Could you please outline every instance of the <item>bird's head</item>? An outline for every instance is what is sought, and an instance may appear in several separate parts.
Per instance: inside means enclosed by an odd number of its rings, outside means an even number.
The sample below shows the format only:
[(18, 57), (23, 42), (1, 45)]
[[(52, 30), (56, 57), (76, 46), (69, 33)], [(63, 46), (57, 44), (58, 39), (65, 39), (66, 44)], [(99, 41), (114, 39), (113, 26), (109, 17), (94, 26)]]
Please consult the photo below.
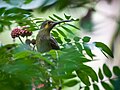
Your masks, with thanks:
[(50, 31), (51, 31), (54, 26), (63, 22), (70, 22), (72, 20), (68, 20), (58, 21), (53, 21), (47, 20), (43, 22), (40, 29), (44, 29)]

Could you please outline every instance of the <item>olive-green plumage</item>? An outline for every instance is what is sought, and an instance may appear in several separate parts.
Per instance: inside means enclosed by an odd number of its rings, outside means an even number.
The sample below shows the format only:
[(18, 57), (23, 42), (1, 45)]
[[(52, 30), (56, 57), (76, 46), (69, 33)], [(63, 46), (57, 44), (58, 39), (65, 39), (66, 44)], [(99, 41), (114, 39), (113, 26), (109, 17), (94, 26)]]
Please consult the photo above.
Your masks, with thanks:
[(47, 20), (43, 22), (41, 26), (40, 30), (37, 35), (36, 39), (36, 43), (37, 51), (43, 53), (43, 52), (47, 52), (51, 50), (52, 49), (59, 50), (60, 49), (57, 42), (50, 33), (50, 32), (54, 26), (60, 23), (65, 22), (70, 22), (68, 20), (64, 21), (56, 22), (48, 20)]

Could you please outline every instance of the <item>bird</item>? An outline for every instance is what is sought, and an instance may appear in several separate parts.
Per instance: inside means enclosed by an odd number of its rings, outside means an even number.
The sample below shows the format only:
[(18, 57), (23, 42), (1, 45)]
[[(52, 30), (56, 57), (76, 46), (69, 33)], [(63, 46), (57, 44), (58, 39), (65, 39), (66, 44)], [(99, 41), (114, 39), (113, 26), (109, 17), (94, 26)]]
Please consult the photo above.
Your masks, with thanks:
[(52, 33), (50, 33), (53, 28), (54, 27), (58, 24), (62, 23), (63, 22), (69, 22), (72, 20), (68, 20), (56, 21), (55, 21), (48, 20), (44, 21), (41, 25), (40, 29), (36, 37), (36, 45), (37, 51), (42, 53), (47, 52), (53, 49), (55, 50), (59, 50), (60, 48), (57, 42), (51, 34)]

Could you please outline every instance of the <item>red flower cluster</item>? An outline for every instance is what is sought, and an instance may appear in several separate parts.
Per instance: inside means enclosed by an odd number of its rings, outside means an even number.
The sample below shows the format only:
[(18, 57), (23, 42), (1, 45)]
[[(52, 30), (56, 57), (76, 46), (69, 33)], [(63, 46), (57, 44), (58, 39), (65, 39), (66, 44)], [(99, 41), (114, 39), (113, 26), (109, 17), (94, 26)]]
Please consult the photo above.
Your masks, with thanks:
[(31, 36), (32, 34), (32, 32), (27, 30), (26, 28), (28, 28), (24, 26), (21, 28), (17, 28), (13, 29), (11, 33), (11, 37), (14, 38), (21, 36), (23, 37), (26, 36)]
[(16, 28), (12, 30), (11, 34), (12, 38), (18, 37), (18, 36), (22, 34), (21, 29), (17, 28)]

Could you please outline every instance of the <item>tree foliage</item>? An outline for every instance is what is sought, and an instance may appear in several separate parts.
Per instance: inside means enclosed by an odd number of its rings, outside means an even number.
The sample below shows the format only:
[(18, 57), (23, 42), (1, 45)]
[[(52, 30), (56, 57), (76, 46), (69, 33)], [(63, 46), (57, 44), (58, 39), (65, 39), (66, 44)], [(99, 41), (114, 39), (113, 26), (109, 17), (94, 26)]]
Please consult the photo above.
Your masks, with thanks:
[[(90, 86), (94, 86), (93, 87), (94, 90), (99, 90), (99, 86), (96, 84), (100, 83), (104, 87), (103, 88), (111, 90), (118, 90), (118, 83), (120, 83), (120, 68), (116, 66), (114, 67), (112, 72), (106, 64), (103, 65), (103, 68), (99, 69), (98, 74), (89, 66), (85, 65), (86, 62), (90, 62), (94, 61), (95, 54), (91, 52), (93, 51), (92, 50), (89, 45), (90, 37), (86, 36), (82, 38), (76, 35), (75, 31), (78, 30), (80, 31), (79, 27), (78, 27), (72, 23), (77, 21), (78, 23), (79, 19), (75, 19), (68, 15), (64, 14), (64, 19), (59, 16), (55, 14), (51, 15), (53, 16), (48, 16), (50, 20), (56, 21), (65, 20), (73, 20), (73, 22), (71, 22), (64, 23), (56, 26), (52, 32), (51, 32), (59, 44), (61, 48), (59, 51), (52, 50), (49, 52), (45, 53), (41, 53), (37, 52), (33, 44), (29, 49), (27, 44), (23, 42), (22, 44), (17, 43), (13, 44), (8, 44), (1, 47), (0, 48), (0, 89), (3, 90), (29, 90), (34, 87), (35, 87), (40, 90), (49, 90), (56, 89), (60, 90), (64, 87), (66, 86), (68, 87), (72, 87), (77, 84), (82, 83), (86, 86), (80, 86), (80, 88), (84, 88), (86, 90), (90, 90)], [(44, 20), (44, 18), (36, 18), (28, 11), (18, 8), (9, 8), (11, 9), (4, 8), (0, 8), (0, 32), (4, 32), (5, 28), (9, 28), (11, 31), (11, 25), (16, 24), (16, 26), (29, 26), (28, 30), (33, 32), (40, 29), (40, 25)], [(105, 54), (105, 56), (114, 58), (113, 57), (113, 55), (111, 51), (106, 45), (101, 42), (93, 42), (93, 45), (98, 48), (100, 48), (101, 52)], [(103, 77), (107, 77), (110, 83), (105, 82)], [(112, 78), (113, 74), (112, 73), (116, 74), (116, 79)], [(25, 4), (26, 3), (28, 3), (32, 0), (26, 0)], [(76, 77), (80, 79), (75, 80)], [(86, 2), (90, 0), (85, 0)], [(25, 37), (20, 37), (23, 38), (27, 38)], [(61, 2), (61, 0), (57, 1)], [(19, 37), (18, 38), (21, 40)], [(27, 39), (29, 38), (28, 36)], [(68, 80), (67, 82), (65, 81)]]

